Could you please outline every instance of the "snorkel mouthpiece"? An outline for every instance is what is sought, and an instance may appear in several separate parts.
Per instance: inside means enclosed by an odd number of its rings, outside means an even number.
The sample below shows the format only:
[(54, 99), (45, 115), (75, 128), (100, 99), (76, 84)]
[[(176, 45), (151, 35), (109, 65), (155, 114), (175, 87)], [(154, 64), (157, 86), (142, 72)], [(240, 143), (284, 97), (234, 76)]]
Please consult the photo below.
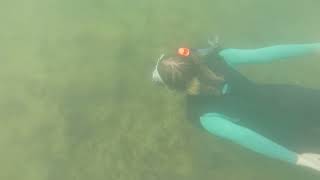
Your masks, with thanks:
[(177, 53), (179, 53), (177, 54), (183, 57), (188, 57), (191, 53), (191, 52), (189, 48), (179, 48)]

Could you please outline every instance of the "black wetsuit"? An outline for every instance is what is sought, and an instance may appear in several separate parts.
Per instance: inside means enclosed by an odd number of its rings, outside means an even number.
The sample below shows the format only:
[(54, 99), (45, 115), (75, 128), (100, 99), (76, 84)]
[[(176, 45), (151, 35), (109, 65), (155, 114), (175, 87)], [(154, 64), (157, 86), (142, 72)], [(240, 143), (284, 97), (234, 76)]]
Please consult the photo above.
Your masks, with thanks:
[(209, 66), (215, 73), (223, 75), (229, 86), (229, 90), (226, 94), (219, 96), (205, 95), (187, 96), (187, 107), (188, 117), (198, 124), (200, 116), (207, 113), (214, 112), (230, 117), (238, 124), (253, 130), (268, 138), (297, 152), (301, 151), (320, 152), (320, 142), (317, 137), (320, 137), (320, 90), (309, 89), (294, 85), (281, 85), (259, 84), (251, 81), (233, 68), (228, 65), (225, 61), (217, 52), (205, 58)]

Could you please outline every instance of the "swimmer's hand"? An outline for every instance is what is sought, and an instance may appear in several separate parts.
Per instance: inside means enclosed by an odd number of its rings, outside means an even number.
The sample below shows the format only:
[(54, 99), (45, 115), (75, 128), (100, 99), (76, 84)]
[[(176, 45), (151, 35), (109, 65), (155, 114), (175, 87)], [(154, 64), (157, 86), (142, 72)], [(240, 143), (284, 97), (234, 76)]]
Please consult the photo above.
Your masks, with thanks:
[(207, 43), (208, 41), (208, 44), (212, 47), (210, 48), (214, 48), (212, 49), (219, 47), (219, 36), (215, 36), (214, 38), (208, 38)]
[(219, 37), (217, 36), (214, 37), (216, 38), (208, 38), (207, 42), (209, 46), (208, 48), (198, 49), (196, 49), (196, 51), (198, 54), (198, 55), (202, 56), (206, 56), (215, 51), (215, 49), (219, 47)]
[(320, 171), (320, 154), (304, 153), (303, 154), (299, 154), (297, 160), (296, 164), (298, 165), (307, 167)]

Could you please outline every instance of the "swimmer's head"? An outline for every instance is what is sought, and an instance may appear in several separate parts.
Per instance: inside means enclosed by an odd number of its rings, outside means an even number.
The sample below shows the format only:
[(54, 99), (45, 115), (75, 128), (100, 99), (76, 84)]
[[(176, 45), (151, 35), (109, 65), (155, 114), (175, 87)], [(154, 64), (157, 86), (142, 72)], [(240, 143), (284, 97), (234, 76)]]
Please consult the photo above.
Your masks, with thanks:
[(209, 94), (220, 95), (220, 86), (223, 81), (224, 83), (224, 78), (220, 76), (217, 76), (214, 72), (210, 70), (208, 66), (200, 60), (196, 55), (192, 54), (190, 50), (186, 48), (180, 48), (177, 55), (166, 57), (163, 55), (159, 58), (153, 73), (153, 81), (166, 86), (170, 89), (185, 93), (190, 95)]
[[(190, 59), (186, 59), (181, 57), (175, 56), (171, 57), (166, 57), (160, 60), (157, 66), (157, 69), (154, 71), (154, 81), (164, 85), (171, 89), (183, 92), (187, 90), (190, 83), (194, 77), (196, 77), (197, 72), (196, 68), (197, 68), (193, 61), (190, 61)], [(157, 81), (156, 78), (155, 77), (159, 77)]]

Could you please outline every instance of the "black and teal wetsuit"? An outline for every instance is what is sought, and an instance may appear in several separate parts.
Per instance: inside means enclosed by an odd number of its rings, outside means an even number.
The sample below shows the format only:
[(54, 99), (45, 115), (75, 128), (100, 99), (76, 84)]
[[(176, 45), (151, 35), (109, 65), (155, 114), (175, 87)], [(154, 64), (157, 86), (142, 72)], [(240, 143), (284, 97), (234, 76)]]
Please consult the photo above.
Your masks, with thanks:
[(187, 101), (189, 117), (193, 120), (200, 123), (204, 129), (211, 133), (220, 137), (225, 138), (252, 150), (270, 157), (275, 158), (292, 163), (296, 163), (298, 148), (294, 146), (300, 140), (306, 129), (320, 123), (320, 90), (308, 89), (293, 85), (274, 85), (258, 84), (251, 81), (236, 70), (237, 65), (243, 64), (262, 63), (267, 63), (276, 60), (285, 60), (291, 57), (299, 56), (320, 51), (320, 43), (313, 44), (281, 45), (257, 49), (242, 50), (238, 49), (224, 49), (220, 51), (209, 54), (205, 57), (209, 66), (217, 73), (225, 76), (226, 84), (222, 96), (212, 96), (200, 95), (187, 97)]

